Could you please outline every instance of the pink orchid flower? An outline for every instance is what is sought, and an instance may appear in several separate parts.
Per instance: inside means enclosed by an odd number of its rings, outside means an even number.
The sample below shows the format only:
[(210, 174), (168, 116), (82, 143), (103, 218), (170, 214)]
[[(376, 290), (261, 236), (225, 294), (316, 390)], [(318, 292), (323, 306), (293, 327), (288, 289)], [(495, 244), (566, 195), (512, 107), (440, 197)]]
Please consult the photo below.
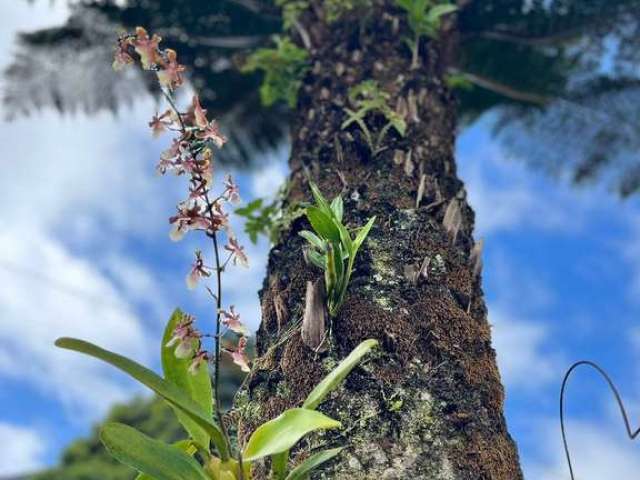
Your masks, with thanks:
[(182, 85), (184, 80), (182, 74), (185, 70), (185, 66), (177, 63), (177, 53), (171, 49), (166, 49), (164, 53), (166, 58), (161, 69), (157, 71), (157, 75), (160, 85), (171, 90), (173, 90)]
[(244, 251), (244, 247), (240, 246), (235, 237), (229, 237), (227, 245), (225, 245), (224, 249), (230, 251), (233, 257), (233, 261), (234, 265), (239, 264), (246, 268), (250, 267), (249, 266), (248, 257)]
[(201, 350), (196, 353), (187, 371), (192, 375), (196, 375), (202, 365), (207, 363), (209, 359), (209, 354), (205, 351)]
[(187, 287), (191, 290), (195, 289), (200, 279), (210, 277), (211, 273), (209, 268), (205, 266), (202, 256), (202, 252), (200, 250), (196, 250), (195, 255), (195, 261), (192, 265), (192, 269), (186, 278)]
[(239, 313), (235, 312), (235, 307), (231, 304), (229, 312), (221, 309), (220, 312), (222, 316), (222, 324), (224, 325), (232, 331), (239, 334), (243, 336), (249, 336), (249, 331), (245, 325), (240, 321), (240, 317)]
[(232, 179), (231, 175), (226, 175), (224, 183), (225, 187), (225, 193), (227, 200), (233, 204), (238, 204), (241, 200), (239, 192), (239, 188), (237, 184)]
[(135, 48), (136, 53), (140, 56), (142, 67), (147, 70), (151, 69), (162, 62), (162, 58), (160, 57), (158, 49), (161, 37), (155, 34), (150, 38), (146, 30), (142, 27), (136, 27), (136, 38), (133, 43)]
[(249, 361), (248, 357), (245, 351), (247, 341), (245, 337), (240, 337), (238, 341), (238, 345), (234, 350), (230, 350), (226, 349), (224, 351), (230, 355), (234, 363), (240, 367), (242, 371), (246, 372), (250, 372)]

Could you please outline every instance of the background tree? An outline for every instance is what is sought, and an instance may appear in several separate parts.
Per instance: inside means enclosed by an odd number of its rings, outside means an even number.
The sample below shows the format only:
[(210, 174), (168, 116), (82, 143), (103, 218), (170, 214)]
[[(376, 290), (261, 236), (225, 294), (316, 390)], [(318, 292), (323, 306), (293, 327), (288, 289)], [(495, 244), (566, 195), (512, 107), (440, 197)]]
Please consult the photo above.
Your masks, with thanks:
[[(496, 116), (495, 133), (516, 157), (550, 174), (582, 184), (605, 181), (624, 197), (637, 191), (640, 178), (636, 158), (639, 121), (634, 106), (638, 99), (638, 0), (461, 0), (456, 31), (456, 47), (447, 60), (447, 68), (464, 73), (468, 82), (456, 89), (462, 126), (490, 111)], [(119, 87), (133, 78), (115, 74), (109, 67), (112, 54), (111, 39), (119, 30), (144, 25), (162, 34), (166, 42), (179, 49), (190, 68), (189, 77), (204, 97), (204, 104), (229, 127), (230, 144), (222, 156), (235, 164), (250, 164), (256, 153), (283, 143), (290, 118), (286, 106), (278, 103), (267, 108), (260, 105), (258, 90), (261, 75), (242, 75), (239, 69), (247, 52), (256, 47), (269, 44), (271, 35), (282, 31), (281, 8), (267, 0), (222, 0), (211, 3), (189, 1), (129, 0), (125, 2), (86, 0), (74, 3), (71, 17), (64, 26), (19, 35), (19, 51), (5, 74), (3, 98), (9, 116), (23, 115), (39, 108), (53, 107), (62, 112), (112, 110), (130, 103), (132, 90)], [(155, 94), (153, 82), (146, 82), (146, 91)], [(133, 71), (128, 73), (142, 83), (144, 78)]]

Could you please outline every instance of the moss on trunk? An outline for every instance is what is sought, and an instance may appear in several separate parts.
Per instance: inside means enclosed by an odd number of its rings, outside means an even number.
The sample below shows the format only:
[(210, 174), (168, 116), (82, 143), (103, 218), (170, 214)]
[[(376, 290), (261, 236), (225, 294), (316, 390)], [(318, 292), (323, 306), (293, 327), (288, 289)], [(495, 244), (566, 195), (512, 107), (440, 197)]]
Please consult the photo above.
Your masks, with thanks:
[[(302, 254), (303, 242), (296, 233), (307, 226), (304, 219), (297, 219), (271, 252), (267, 276), (261, 296), (263, 318), (257, 337), (259, 359), (236, 403), (244, 436), (259, 423), (282, 412), (287, 407), (298, 405), (322, 376), (363, 339), (378, 338), (383, 348), (349, 376), (344, 385), (320, 409), (343, 422), (343, 431), (312, 436), (294, 452), (294, 461), (320, 445), (347, 445), (344, 454), (311, 477), (315, 479), (487, 479), (516, 480), (522, 478), (516, 448), (507, 431), (503, 414), (503, 392), (491, 343), (483, 295), (471, 257), (474, 216), (454, 167), (455, 103), (444, 82), (444, 51), (452, 52), (453, 30), (443, 32), (440, 40), (422, 44), (422, 68), (410, 71), (411, 55), (399, 32), (405, 22), (403, 14), (388, 2), (371, 6), (365, 11), (354, 9), (330, 24), (323, 20), (321, 4), (313, 6), (298, 19), (312, 42), (312, 68), (303, 83), (293, 125), (289, 203), (310, 199), (308, 178), (313, 179), (327, 196), (344, 195), (346, 221), (351, 227), (362, 226), (368, 217), (377, 215), (376, 222), (358, 258), (345, 303), (333, 323), (329, 351), (317, 355), (300, 341), (300, 323), (303, 313), (306, 281), (318, 278), (322, 272), (305, 264)], [(403, 138), (391, 129), (383, 143), (383, 150), (373, 155), (357, 125), (341, 130), (349, 87), (372, 78), (390, 95), (389, 105), (407, 120), (407, 133)], [(459, 201), (461, 220), (455, 241), (442, 223), (450, 202)], [(367, 116), (367, 126), (376, 135), (386, 122), (382, 115)]]

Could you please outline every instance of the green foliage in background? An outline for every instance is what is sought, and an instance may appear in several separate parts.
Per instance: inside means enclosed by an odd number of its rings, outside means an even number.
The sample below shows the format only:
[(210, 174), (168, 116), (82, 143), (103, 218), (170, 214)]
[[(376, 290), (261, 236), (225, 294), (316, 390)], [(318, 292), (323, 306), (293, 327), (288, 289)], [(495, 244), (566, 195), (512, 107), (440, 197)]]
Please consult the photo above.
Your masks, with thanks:
[[(96, 425), (89, 437), (76, 440), (65, 449), (59, 466), (32, 476), (29, 480), (133, 480), (136, 475), (131, 469), (119, 463), (108, 454), (101, 443), (99, 437), (99, 431), (102, 425)], [(120, 422), (133, 426), (148, 435), (168, 443), (174, 442), (183, 436), (181, 428), (169, 406), (158, 398), (146, 399), (138, 398), (127, 404), (123, 404), (113, 407), (107, 416), (105, 422)]]
[(287, 203), (286, 200), (288, 196), (289, 184), (285, 183), (279, 190), (275, 197), (271, 202), (267, 203), (267, 199), (263, 198), (258, 198), (252, 201), (245, 206), (236, 209), (234, 213), (239, 216), (245, 218), (244, 230), (248, 235), (252, 243), (256, 244), (260, 234), (269, 239), (270, 243), (274, 245), (278, 243), (280, 239), (281, 232), (289, 227), (294, 220), (304, 215), (304, 209), (297, 203)]
[(242, 71), (248, 73), (260, 70), (265, 73), (260, 88), (260, 94), (263, 105), (270, 106), (279, 101), (285, 101), (291, 108), (295, 107), (298, 91), (301, 84), (301, 80), (308, 68), (308, 53), (294, 44), (289, 38), (276, 36), (274, 39), (276, 44), (274, 48), (261, 48), (252, 53), (247, 59)]

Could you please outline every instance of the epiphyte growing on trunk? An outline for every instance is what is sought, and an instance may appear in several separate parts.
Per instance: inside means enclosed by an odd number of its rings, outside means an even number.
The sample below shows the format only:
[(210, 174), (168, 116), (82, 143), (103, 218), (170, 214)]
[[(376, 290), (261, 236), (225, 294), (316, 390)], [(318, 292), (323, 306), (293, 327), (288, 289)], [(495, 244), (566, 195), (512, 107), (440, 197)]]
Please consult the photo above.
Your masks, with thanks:
[(340, 195), (334, 198), (332, 202), (328, 202), (314, 183), (310, 181), (310, 186), (316, 205), (308, 206), (305, 213), (315, 233), (305, 230), (298, 233), (307, 240), (310, 246), (305, 252), (305, 256), (310, 262), (324, 271), (325, 284), (327, 296), (327, 306), (330, 317), (335, 317), (345, 298), (348, 285), (353, 269), (357, 253), (367, 236), (375, 221), (375, 216), (370, 218), (364, 226), (357, 230), (356, 236), (352, 238), (349, 230), (343, 223), (343, 202)]
[(291, 108), (295, 107), (298, 91), (300, 87), (302, 78), (309, 67), (307, 51), (297, 46), (287, 37), (280, 37), (276, 36), (274, 40), (276, 44), (274, 48), (260, 48), (250, 55), (242, 69), (244, 73), (251, 73), (260, 70), (264, 71), (264, 76), (260, 91), (261, 101), (265, 106), (269, 106), (279, 101), (285, 101)]
[[(191, 438), (170, 445), (151, 438), (131, 427), (120, 423), (108, 423), (101, 429), (100, 437), (108, 452), (118, 460), (140, 472), (136, 480), (170, 480), (179, 478), (186, 480), (252, 480), (252, 463), (270, 456), (272, 469), (271, 478), (275, 480), (302, 480), (313, 469), (338, 455), (343, 448), (334, 448), (317, 452), (293, 468), (289, 469), (289, 452), (303, 437), (314, 431), (341, 428), (341, 423), (315, 410), (330, 392), (334, 390), (367, 353), (379, 343), (375, 340), (366, 340), (359, 345), (313, 389), (301, 407), (285, 410), (281, 415), (259, 426), (235, 455), (223, 429), (212, 418), (210, 378), (206, 369), (201, 369), (195, 376), (190, 372), (189, 363), (175, 356), (173, 351), (164, 342), (173, 332), (176, 322), (184, 316), (177, 310), (166, 325), (162, 347), (162, 362), (164, 378), (130, 359), (106, 350), (88, 342), (71, 338), (62, 338), (55, 341), (58, 347), (82, 353), (112, 365), (148, 387), (172, 406), (178, 419)], [(215, 455), (211, 450), (210, 442), (216, 449)]]
[[(404, 136), (406, 132), (406, 122), (401, 116), (388, 105), (390, 95), (379, 87), (376, 81), (372, 80), (365, 80), (349, 89), (348, 96), (350, 103), (356, 108), (353, 110), (345, 107), (344, 110), (348, 117), (342, 124), (340, 128), (345, 129), (354, 123), (356, 123), (362, 131), (365, 137), (371, 151), (375, 155), (380, 151), (382, 142), (391, 128), (394, 128), (400, 136)], [(367, 115), (376, 113), (381, 114), (387, 121), (375, 138), (372, 134), (366, 123), (365, 118)]]
[(457, 10), (457, 6), (450, 3), (438, 3), (432, 0), (396, 0), (396, 4), (406, 11), (408, 24), (412, 31), (414, 37), (405, 37), (404, 39), (412, 53), (411, 69), (416, 69), (420, 67), (419, 56), (419, 48), (422, 37), (425, 36), (432, 38), (437, 38), (441, 23), (442, 17)]

